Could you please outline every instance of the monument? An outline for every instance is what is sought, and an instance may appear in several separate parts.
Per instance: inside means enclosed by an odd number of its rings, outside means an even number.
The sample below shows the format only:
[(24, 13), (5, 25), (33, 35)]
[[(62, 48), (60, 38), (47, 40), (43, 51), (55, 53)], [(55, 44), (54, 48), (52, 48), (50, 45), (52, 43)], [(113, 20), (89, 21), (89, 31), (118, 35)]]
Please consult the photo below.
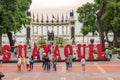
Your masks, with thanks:
[[(29, 36), (27, 34), (27, 38), (32, 40), (33, 42), (38, 40), (39, 36), (47, 37), (47, 40), (50, 41), (54, 41), (54, 38), (55, 36), (62, 37), (65, 39), (65, 38), (70, 41), (71, 40), (72, 40), (72, 44), (75, 44), (75, 23), (76, 21), (74, 17), (74, 14), (73, 9), (69, 14), (69, 18), (68, 20), (68, 15), (66, 15), (66, 19), (65, 20), (63, 13), (61, 19), (63, 20), (59, 20), (59, 15), (56, 16), (58, 17), (53, 17), (55, 15), (52, 15), (52, 21), (51, 22), (48, 18), (48, 14), (47, 16), (47, 20), (45, 22), (44, 19), (43, 14), (40, 22), (39, 17), (37, 14), (36, 21), (35, 20), (35, 16), (33, 13), (32, 21), (28, 29), (30, 28), (30, 30), (28, 31), (26, 31), (30, 33)], [(58, 28), (57, 29), (57, 33), (58, 34), (54, 33), (54, 27)], [(43, 34), (43, 31), (46, 27), (47, 32), (46, 30), (47, 33), (45, 34)], [(49, 27), (51, 27), (52, 28), (51, 33), (48, 28)], [(62, 34), (59, 33), (59, 30), (62, 29), (61, 32), (62, 30)], [(38, 33), (39, 31), (39, 35)], [(69, 35), (68, 33), (69, 31)]]

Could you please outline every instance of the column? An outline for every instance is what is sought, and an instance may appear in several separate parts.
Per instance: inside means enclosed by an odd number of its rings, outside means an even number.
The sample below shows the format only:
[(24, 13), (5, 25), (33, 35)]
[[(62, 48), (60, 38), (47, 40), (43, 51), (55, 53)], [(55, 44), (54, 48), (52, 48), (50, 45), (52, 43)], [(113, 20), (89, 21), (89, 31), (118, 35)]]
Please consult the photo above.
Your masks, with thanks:
[(71, 41), (71, 24), (69, 27), (69, 38)]
[(46, 26), (47, 30), (48, 33), (48, 26)]
[(64, 38), (64, 26), (62, 26), (62, 35)]
[(54, 26), (52, 26), (52, 30), (54, 33)]
[(41, 26), (41, 36), (43, 36), (43, 26)]
[(68, 25), (66, 25), (66, 40), (68, 36)]
[(37, 28), (36, 27), (37, 31), (37, 35), (36, 33), (37, 39), (38, 41), (39, 37), (38, 32), (38, 27), (40, 26), (36, 26)]
[(59, 26), (57, 26), (57, 36), (59, 36)]
[(46, 26), (47, 30), (46, 35), (48, 41), (48, 26)]
[(35, 40), (34, 33), (34, 25), (32, 26), (33, 28), (33, 42)]

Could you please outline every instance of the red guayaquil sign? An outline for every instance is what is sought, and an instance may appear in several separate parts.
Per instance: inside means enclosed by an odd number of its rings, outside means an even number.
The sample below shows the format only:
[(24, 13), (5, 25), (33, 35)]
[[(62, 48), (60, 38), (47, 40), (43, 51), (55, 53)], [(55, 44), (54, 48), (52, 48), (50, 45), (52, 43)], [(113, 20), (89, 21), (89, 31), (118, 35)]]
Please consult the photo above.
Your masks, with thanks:
[[(81, 59), (81, 58), (86, 56), (86, 44), (79, 44), (75, 45), (77, 46), (77, 54), (79, 59)], [(6, 60), (10, 60), (11, 56), (11, 52), (8, 51), (11, 49), (10, 45), (3, 45), (2, 47), (2, 51), (3, 59)], [(27, 45), (26, 44), (24, 45), (20, 45), (16, 46), (18, 47), (18, 56), (22, 57), (23, 56), (25, 56), (26, 58), (27, 54)], [(73, 54), (73, 48), (71, 44), (67, 44), (64, 48), (64, 56), (66, 56), (70, 54)], [(53, 51), (52, 51), (54, 55), (58, 57), (58, 60), (61, 60), (60, 49), (59, 51), (59, 46), (56, 44), (53, 49)], [(101, 44), (97, 44), (96, 46), (97, 50), (97, 58), (99, 59), (103, 59), (102, 52), (102, 45)], [(89, 50), (89, 54), (88, 59), (94, 59), (94, 54), (93, 56), (94, 50), (94, 46), (96, 45), (92, 44), (89, 44), (88, 46)], [(43, 44), (42, 47), (44, 51), (46, 54), (46, 56), (48, 56), (48, 52), (51, 48), (51, 45), (49, 44)], [(34, 45), (32, 52), (32, 56), (35, 57), (37, 57), (38, 53), (37, 55), (38, 50), (38, 46), (36, 45)], [(24, 55), (23, 55), (22, 48), (24, 48)], [(83, 52), (81, 52), (81, 50), (83, 47)]]

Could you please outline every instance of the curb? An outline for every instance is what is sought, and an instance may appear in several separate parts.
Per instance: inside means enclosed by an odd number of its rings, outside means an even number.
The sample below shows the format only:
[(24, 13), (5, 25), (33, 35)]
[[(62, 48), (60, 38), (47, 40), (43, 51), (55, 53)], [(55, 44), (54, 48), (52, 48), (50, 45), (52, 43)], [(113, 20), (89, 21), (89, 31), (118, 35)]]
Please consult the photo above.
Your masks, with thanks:
[[(86, 59), (87, 62), (91, 62), (100, 61), (110, 61), (110, 59)], [(3, 61), (3, 63), (17, 63), (17, 60), (11, 60), (9, 61)], [(35, 60), (35, 63), (41, 63), (43, 61), (41, 60)], [(65, 60), (58, 60), (58, 62), (65, 62)], [(72, 62), (80, 62), (80, 60), (75, 60)]]

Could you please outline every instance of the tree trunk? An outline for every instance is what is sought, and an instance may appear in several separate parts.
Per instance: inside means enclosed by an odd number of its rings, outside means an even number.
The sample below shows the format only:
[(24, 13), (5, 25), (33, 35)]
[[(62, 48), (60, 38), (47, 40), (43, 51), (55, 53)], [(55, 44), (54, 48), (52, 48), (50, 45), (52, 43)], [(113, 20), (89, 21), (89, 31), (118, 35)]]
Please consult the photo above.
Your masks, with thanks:
[(84, 35), (83, 37), (83, 44), (84, 42)]
[(14, 42), (13, 37), (11, 32), (8, 32), (7, 34), (9, 41), (11, 48), (12, 53), (13, 52), (14, 46)]
[(109, 42), (108, 37), (108, 31), (105, 31), (105, 33), (106, 41)]
[(0, 32), (0, 49), (1, 51), (2, 43), (2, 32)]
[(103, 14), (104, 10), (105, 12), (106, 0), (103, 0), (102, 6), (100, 10), (97, 14), (97, 20), (98, 28), (98, 32), (100, 37), (100, 41), (102, 45), (102, 51), (105, 51), (105, 41), (102, 27), (101, 18)]
[(113, 45), (116, 47), (120, 48), (120, 31), (116, 31), (118, 32), (113, 32), (114, 34), (113, 41)]

